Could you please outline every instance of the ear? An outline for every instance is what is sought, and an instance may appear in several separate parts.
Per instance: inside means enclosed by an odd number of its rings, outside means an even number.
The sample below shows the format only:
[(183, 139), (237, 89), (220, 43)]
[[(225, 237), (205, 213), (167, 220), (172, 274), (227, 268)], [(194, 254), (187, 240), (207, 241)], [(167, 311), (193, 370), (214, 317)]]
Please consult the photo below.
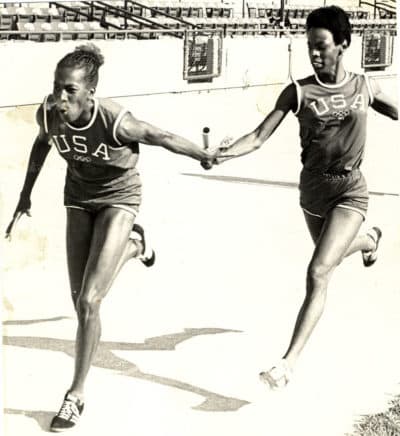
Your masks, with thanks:
[(96, 90), (96, 88), (92, 87), (94, 88), (90, 88), (89, 91), (89, 93), (90, 97), (94, 97)]
[(348, 47), (348, 41), (346, 39), (340, 44), (339, 53), (342, 54), (343, 54), (343, 53)]

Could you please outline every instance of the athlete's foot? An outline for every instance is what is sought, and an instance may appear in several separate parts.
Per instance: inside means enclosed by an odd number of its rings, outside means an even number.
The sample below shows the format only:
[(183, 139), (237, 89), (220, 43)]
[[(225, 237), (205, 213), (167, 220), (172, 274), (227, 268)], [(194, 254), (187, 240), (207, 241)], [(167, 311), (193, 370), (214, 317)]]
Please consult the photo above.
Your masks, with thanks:
[(68, 430), (75, 427), (83, 411), (84, 403), (77, 397), (73, 395), (68, 391), (63, 401), (61, 408), (57, 414), (53, 419), (50, 426), (50, 430), (54, 432), (60, 432)]
[(288, 383), (291, 377), (292, 371), (285, 359), (281, 359), (277, 364), (267, 371), (261, 372), (259, 376), (261, 381), (269, 386), (272, 390), (276, 390), (284, 388)]
[(373, 265), (376, 261), (378, 257), (378, 253), (377, 253), (379, 245), (380, 240), (382, 236), (382, 231), (377, 227), (372, 227), (371, 229), (367, 230), (366, 234), (371, 238), (374, 243), (374, 248), (370, 250), (360, 252), (362, 253), (362, 255), (363, 263), (365, 267), (369, 267)]
[(140, 243), (142, 249), (140, 253), (135, 257), (140, 260), (145, 266), (150, 267), (154, 265), (156, 256), (154, 250), (150, 246), (146, 240), (144, 230), (141, 225), (134, 223), (131, 234), (130, 239), (141, 242)]

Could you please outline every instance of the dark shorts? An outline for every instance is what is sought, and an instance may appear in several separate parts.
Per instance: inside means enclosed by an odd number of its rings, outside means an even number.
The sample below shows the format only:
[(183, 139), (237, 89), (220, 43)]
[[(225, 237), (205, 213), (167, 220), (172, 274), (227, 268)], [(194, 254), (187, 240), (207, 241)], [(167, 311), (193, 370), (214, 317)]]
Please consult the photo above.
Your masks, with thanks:
[(121, 177), (113, 180), (107, 180), (107, 183), (103, 181), (95, 183), (85, 183), (73, 177), (67, 173), (66, 182), (64, 192), (64, 205), (68, 208), (72, 208), (85, 210), (91, 213), (96, 213), (107, 207), (113, 207), (123, 209), (137, 216), (141, 202), (141, 182), (138, 172), (128, 172)]
[(315, 174), (303, 168), (300, 177), (300, 205), (305, 212), (311, 215), (325, 218), (328, 212), (337, 207), (346, 208), (360, 213), (365, 220), (368, 205), (369, 196), (366, 182), (360, 170), (356, 169), (350, 172), (342, 174)]

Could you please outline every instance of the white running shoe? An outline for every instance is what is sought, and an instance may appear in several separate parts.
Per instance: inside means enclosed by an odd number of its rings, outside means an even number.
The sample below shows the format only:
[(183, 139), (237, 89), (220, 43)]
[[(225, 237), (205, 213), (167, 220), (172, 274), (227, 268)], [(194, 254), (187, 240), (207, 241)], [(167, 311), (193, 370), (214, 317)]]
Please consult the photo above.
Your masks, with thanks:
[(273, 366), (270, 370), (260, 373), (260, 378), (262, 382), (268, 385), (271, 389), (276, 390), (284, 388), (290, 380), (292, 372), (287, 363), (285, 359), (281, 359), (275, 366)]

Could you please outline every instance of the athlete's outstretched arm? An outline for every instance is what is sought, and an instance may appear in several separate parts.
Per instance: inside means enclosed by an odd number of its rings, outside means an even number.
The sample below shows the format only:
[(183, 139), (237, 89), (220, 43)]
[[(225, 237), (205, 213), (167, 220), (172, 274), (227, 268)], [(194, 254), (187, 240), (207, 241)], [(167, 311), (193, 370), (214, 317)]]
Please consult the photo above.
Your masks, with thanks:
[(20, 217), (24, 214), (30, 215), (31, 202), (30, 198), (34, 185), (43, 165), (51, 147), (49, 143), (42, 124), (42, 120), (41, 109), (37, 113), (37, 119), (40, 129), (32, 147), (26, 172), (26, 174), (23, 186), (17, 206), (12, 219), (6, 230), (6, 238), (11, 238), (12, 231)]
[(371, 106), (374, 110), (384, 115), (389, 117), (394, 120), (398, 120), (398, 108), (396, 103), (388, 96), (382, 91), (377, 81), (375, 80), (370, 80), (372, 91), (374, 98), (373, 102)]
[(243, 136), (229, 146), (221, 148), (219, 153), (214, 163), (220, 163), (226, 160), (238, 157), (252, 152), (260, 148), (273, 133), (280, 124), (290, 110), (295, 110), (297, 103), (296, 89), (294, 84), (290, 84), (284, 89), (278, 98), (274, 108), (267, 116), (261, 124), (252, 132)]
[(132, 114), (128, 113), (124, 115), (124, 116), (117, 130), (117, 136), (121, 143), (130, 143), (134, 141), (150, 145), (160, 146), (174, 153), (185, 155), (198, 160), (203, 161), (210, 158), (210, 153), (207, 151), (188, 140), (175, 134), (165, 131), (146, 122), (134, 118)]

